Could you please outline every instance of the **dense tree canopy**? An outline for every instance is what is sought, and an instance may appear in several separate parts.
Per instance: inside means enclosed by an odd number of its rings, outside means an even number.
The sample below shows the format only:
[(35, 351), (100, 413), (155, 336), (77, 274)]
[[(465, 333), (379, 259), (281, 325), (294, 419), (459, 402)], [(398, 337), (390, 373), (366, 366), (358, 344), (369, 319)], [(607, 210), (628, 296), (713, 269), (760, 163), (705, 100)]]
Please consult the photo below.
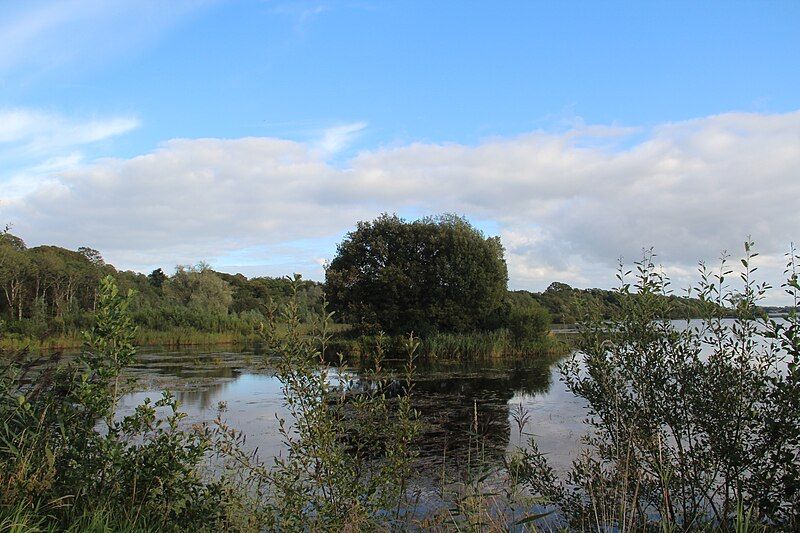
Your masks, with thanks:
[[(148, 275), (127, 271), (120, 271), (106, 263), (98, 251), (88, 247), (82, 247), (75, 251), (55, 246), (42, 246), (28, 248), (23, 240), (5, 231), (0, 233), (0, 337), (9, 334), (30, 338), (40, 338), (52, 335), (74, 333), (91, 325), (96, 304), (99, 279), (112, 275), (124, 292), (131, 288), (136, 292), (131, 307), (134, 321), (146, 330), (166, 331), (175, 328), (184, 328), (204, 332), (252, 332), (264, 318), (272, 304), (279, 305), (289, 299), (290, 283), (287, 279), (262, 277), (249, 279), (239, 274), (233, 275), (216, 272), (203, 263), (193, 266), (178, 266), (171, 277), (158, 268)], [(298, 297), (302, 317), (321, 308), (321, 284), (303, 280)]]
[(408, 222), (395, 215), (383, 215), (374, 221), (360, 222), (339, 246), (337, 255), (329, 265), (326, 275), (326, 290), (332, 307), (344, 321), (368, 329), (378, 329), (391, 333), (415, 332), (424, 334), (434, 330), (460, 332), (484, 328), (501, 305), (506, 294), (507, 272), (502, 246), (498, 237), (486, 237), (463, 218), (451, 214)]
[[(339, 321), (353, 324), (359, 332), (382, 330), (391, 333), (459, 332), (505, 328), (517, 339), (536, 339), (547, 331), (551, 315), (554, 322), (572, 323), (590, 314), (607, 318), (618, 316), (621, 306), (617, 292), (598, 289), (577, 289), (563, 283), (553, 283), (543, 294), (506, 290), (507, 271), (499, 238), (487, 238), (461, 217), (446, 216), (409, 222), (387, 214), (372, 222), (362, 222), (342, 243), (326, 274), (328, 297)], [(133, 289), (136, 294), (130, 307), (134, 320), (143, 330), (164, 331), (183, 329), (203, 332), (247, 334), (257, 328), (274, 304), (279, 306), (290, 298), (290, 282), (285, 278), (255, 277), (213, 271), (208, 265), (178, 266), (171, 276), (159, 268), (148, 274), (119, 270), (105, 261), (99, 251), (85, 246), (74, 250), (46, 245), (29, 248), (24, 240), (6, 231), (0, 231), (0, 337), (12, 334), (25, 339), (75, 333), (93, 324), (99, 279), (112, 275), (122, 290)], [(319, 282), (301, 281), (297, 295), (302, 317), (322, 311), (323, 287)], [(674, 317), (698, 316), (703, 306), (699, 300), (667, 296)]]

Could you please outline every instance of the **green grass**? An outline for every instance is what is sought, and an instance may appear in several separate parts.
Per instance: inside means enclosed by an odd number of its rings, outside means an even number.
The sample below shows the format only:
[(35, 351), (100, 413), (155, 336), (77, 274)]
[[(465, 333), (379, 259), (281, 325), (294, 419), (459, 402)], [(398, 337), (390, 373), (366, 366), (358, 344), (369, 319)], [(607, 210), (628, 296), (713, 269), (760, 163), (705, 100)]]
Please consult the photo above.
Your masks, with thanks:
[[(166, 330), (156, 330), (140, 328), (136, 332), (135, 343), (139, 346), (200, 346), (241, 344), (251, 342), (258, 339), (258, 334), (254, 332), (247, 334), (237, 331), (210, 332), (202, 331), (192, 328), (173, 328)], [(83, 337), (77, 333), (52, 335), (41, 338), (30, 337), (18, 334), (10, 334), (0, 335), (0, 350), (15, 351), (26, 349), (33, 351), (42, 351), (64, 349), (77, 349), (83, 345)], [(335, 324), (330, 328), (333, 333), (340, 333), (348, 330), (350, 326), (342, 324)], [(310, 326), (304, 325), (300, 328), (310, 330)]]
[[(255, 335), (245, 335), (234, 332), (204, 332), (182, 328), (166, 331), (143, 330), (136, 333), (136, 344), (140, 346), (160, 345), (169, 346), (214, 345), (243, 343), (255, 338)], [(31, 338), (15, 335), (8, 335), (0, 338), (0, 350), (16, 351), (28, 348), (33, 351), (80, 348), (83, 343), (83, 339), (79, 334), (49, 336), (41, 339)]]
[(52, 532), (79, 533), (117, 533), (138, 532), (177, 531), (177, 528), (168, 524), (149, 524), (143, 517), (132, 516), (118, 509), (100, 508), (89, 511), (60, 507), (51, 512), (42, 509), (38, 509), (22, 503), (18, 503), (12, 506), (0, 506), (0, 533), (48, 533)]

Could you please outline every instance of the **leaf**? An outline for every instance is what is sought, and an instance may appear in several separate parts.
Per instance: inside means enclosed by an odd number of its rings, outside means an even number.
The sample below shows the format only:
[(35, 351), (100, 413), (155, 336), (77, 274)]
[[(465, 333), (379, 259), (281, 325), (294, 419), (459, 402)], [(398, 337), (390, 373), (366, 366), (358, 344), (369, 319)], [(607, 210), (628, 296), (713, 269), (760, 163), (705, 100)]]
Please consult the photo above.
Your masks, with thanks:
[(521, 518), (514, 523), (514, 525), (520, 525), (528, 523), (545, 517), (553, 513), (553, 510), (548, 512), (531, 514)]

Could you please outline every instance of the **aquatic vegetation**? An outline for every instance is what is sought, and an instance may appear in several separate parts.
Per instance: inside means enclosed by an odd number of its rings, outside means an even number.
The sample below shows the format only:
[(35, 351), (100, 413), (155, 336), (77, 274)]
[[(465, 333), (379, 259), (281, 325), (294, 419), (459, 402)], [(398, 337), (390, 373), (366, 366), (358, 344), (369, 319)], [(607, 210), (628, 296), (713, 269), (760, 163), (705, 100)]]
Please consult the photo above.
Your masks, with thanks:
[[(425, 358), (460, 361), (468, 361), (539, 358), (544, 359), (566, 355), (569, 351), (570, 345), (567, 339), (562, 339), (551, 335), (532, 340), (518, 340), (507, 328), (491, 331), (460, 334), (448, 333), (435, 333), (419, 339), (418, 356)], [(335, 360), (341, 355), (348, 360), (357, 361), (369, 358), (380, 335), (363, 335), (354, 337), (350, 332), (333, 337), (326, 349), (326, 357)], [(383, 342), (388, 352), (395, 356), (403, 353), (404, 336), (383, 336)]]

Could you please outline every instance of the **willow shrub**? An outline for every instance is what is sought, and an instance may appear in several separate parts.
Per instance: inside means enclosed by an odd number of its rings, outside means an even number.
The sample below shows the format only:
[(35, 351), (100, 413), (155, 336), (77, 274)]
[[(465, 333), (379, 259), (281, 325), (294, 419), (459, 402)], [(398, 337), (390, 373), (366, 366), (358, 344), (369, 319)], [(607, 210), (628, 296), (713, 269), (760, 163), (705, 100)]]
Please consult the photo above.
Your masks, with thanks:
[[(752, 243), (747, 242), (736, 291), (729, 288), (733, 272), (724, 257), (720, 269), (712, 273), (701, 265), (701, 280), (694, 292), (708, 306), (703, 320), (678, 327), (669, 320), (668, 300), (657, 296), (669, 293), (669, 281), (654, 265), (652, 253), (636, 264), (633, 285), (626, 280), (631, 273), (619, 270), (622, 317), (612, 321), (590, 321), (583, 325), (580, 349), (563, 368), (563, 377), (569, 389), (588, 404), (587, 450), (562, 480), (532, 442), (532, 450), (516, 457), (516, 465), (524, 470), (524, 480), (533, 493), (546, 497), (570, 525), (576, 529), (635, 531), (652, 528), (663, 530), (736, 529), (764, 527), (790, 529), (800, 526), (800, 337), (796, 313), (781, 321), (758, 317), (757, 303), (770, 288), (754, 279)], [(788, 280), (784, 287), (796, 305), (799, 291), (794, 249), (787, 268)], [(718, 313), (721, 306), (736, 310), (737, 320), (723, 320)]]
[(251, 516), (240, 512), (245, 495), (224, 478), (208, 479), (203, 476), (204, 461), (214, 443), (200, 432), (182, 429), (180, 422), (184, 418), (173, 395), (166, 393), (156, 402), (146, 401), (127, 417), (115, 418), (115, 409), (124, 384), (120, 371), (132, 362), (135, 352), (133, 341), (135, 333), (128, 310), (132, 295), (122, 296), (110, 276), (102, 281), (95, 325), (85, 335), (85, 346), (77, 360), (65, 362), (57, 355), (47, 359), (31, 358), (22, 353), (5, 361), (0, 368), (0, 508), (13, 514), (30, 517), (44, 529), (63, 529), (82, 521), (111, 520), (107, 529), (212, 530), (238, 527)]
[(409, 400), (416, 340), (408, 339), (409, 363), (402, 378), (389, 380), (382, 366), (382, 349), (378, 346), (371, 373), (356, 382), (342, 368), (336, 377), (321, 359), (330, 335), (330, 314), (324, 314), (311, 335), (307, 324), (301, 328), (296, 294), (299, 278), (292, 281), (293, 295), (280, 327), (273, 318), (262, 332), (266, 346), (277, 360), (286, 405), (293, 419), (280, 425), (288, 452), (268, 466), (246, 450), (244, 433), (228, 426), (221, 415), (214, 423), (187, 428), (175, 397), (167, 391), (156, 403), (147, 400), (126, 417), (114, 416), (123, 387), (122, 370), (133, 361), (135, 330), (129, 310), (132, 295), (122, 296), (110, 276), (101, 282), (96, 323), (86, 335), (84, 349), (76, 361), (64, 362), (57, 355), (45, 360), (21, 354), (6, 360), (0, 368), (0, 530), (11, 524), (43, 530), (81, 529), (85, 527), (96, 530), (257, 531), (267, 528), (292, 531), (391, 528), (406, 523), (408, 485), (414, 453), (412, 443), (418, 432), (416, 417)]

